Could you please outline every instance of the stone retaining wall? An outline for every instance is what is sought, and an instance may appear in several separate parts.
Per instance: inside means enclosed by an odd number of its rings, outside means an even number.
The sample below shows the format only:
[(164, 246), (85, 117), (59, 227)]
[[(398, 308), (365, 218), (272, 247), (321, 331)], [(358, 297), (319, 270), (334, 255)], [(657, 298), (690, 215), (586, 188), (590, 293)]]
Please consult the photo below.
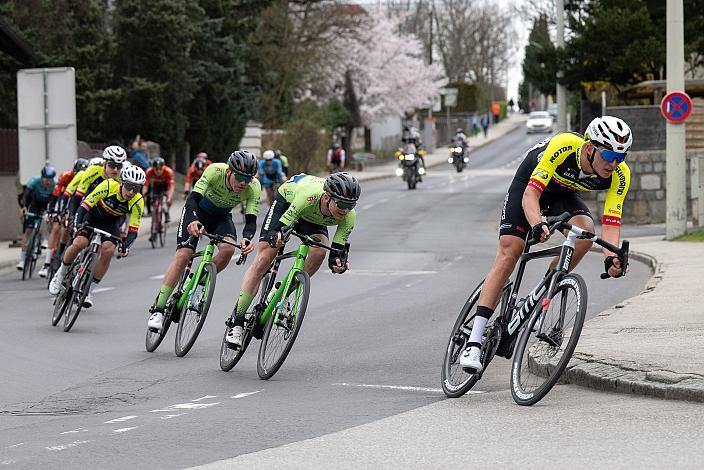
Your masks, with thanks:
[[(656, 223), (662, 223), (666, 221), (666, 176), (665, 171), (666, 159), (664, 150), (629, 152), (627, 161), (631, 171), (631, 181), (623, 212), (623, 221), (627, 223), (643, 224)], [(688, 219), (692, 219), (691, 170), (691, 159), (696, 158), (704, 158), (704, 149), (687, 151), (687, 175), (686, 179), (688, 207)], [(594, 212), (600, 219), (603, 212), (603, 206), (606, 195), (605, 191), (581, 194)]]

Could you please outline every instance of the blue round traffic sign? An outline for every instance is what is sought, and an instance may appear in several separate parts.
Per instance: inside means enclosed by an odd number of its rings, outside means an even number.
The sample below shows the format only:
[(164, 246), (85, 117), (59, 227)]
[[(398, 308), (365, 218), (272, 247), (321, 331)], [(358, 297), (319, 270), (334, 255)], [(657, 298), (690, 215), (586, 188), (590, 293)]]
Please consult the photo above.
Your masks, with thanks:
[(664, 97), (661, 103), (661, 111), (664, 117), (671, 122), (676, 123), (680, 123), (686, 120), (692, 112), (692, 102), (690, 98), (687, 94), (680, 92), (671, 92)]

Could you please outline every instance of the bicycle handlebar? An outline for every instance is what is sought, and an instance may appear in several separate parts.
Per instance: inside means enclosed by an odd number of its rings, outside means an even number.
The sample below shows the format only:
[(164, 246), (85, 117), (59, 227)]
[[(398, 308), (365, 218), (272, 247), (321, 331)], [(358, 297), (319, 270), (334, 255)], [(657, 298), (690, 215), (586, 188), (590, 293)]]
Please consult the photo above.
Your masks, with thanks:
[[(212, 243), (222, 243), (230, 245), (241, 250), (242, 250), (241, 244), (234, 243), (227, 240), (226, 241), (224, 236), (217, 234), (211, 234), (204, 231), (200, 234), (210, 239)], [(242, 253), (236, 263), (237, 265), (241, 265), (245, 262), (247, 258), (247, 254)], [(189, 241), (195, 241), (200, 237), (191, 236)]]
[(291, 225), (284, 227), (281, 231), (283, 238), (285, 244), (289, 239), (291, 235), (298, 237), (303, 243), (321, 248), (322, 248), (336, 254), (341, 257), (342, 264), (343, 268), (346, 264), (348, 256), (350, 243), (346, 243), (343, 249), (334, 248), (319, 242), (319, 241), (309, 235), (300, 234), (294, 230), (298, 225), (300, 221), (294, 221)]
[[(601, 239), (594, 234), (585, 230), (581, 229), (580, 237), (590, 239), (595, 243), (616, 254), (621, 266), (622, 273), (619, 277), (624, 276), (628, 265), (630, 244), (628, 240), (622, 240), (620, 248), (612, 244)], [(573, 225), (566, 222), (573, 216), (568, 212), (564, 212), (557, 216), (546, 217), (547, 222), (551, 235), (555, 230), (562, 229), (573, 230)], [(607, 279), (611, 277), (605, 272), (600, 275), (600, 279)], [(538, 243), (530, 239), (528, 243), (531, 245)]]

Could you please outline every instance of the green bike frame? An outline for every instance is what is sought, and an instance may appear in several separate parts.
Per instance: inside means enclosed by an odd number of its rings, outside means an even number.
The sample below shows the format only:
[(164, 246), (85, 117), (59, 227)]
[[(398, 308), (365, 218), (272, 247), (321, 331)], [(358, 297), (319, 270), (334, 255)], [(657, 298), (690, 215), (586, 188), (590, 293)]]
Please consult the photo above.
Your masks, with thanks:
[(191, 265), (195, 258), (202, 256), (202, 258), (195, 272), (192, 276), (189, 276), (183, 288), (182, 293), (176, 305), (178, 312), (182, 310), (190, 294), (197, 279), (199, 279), (204, 268), (212, 259), (214, 253), (215, 245), (211, 243), (209, 243), (204, 250), (194, 253), (191, 258)]
[[(260, 325), (265, 326), (274, 310), (278, 312), (283, 294), (288, 292), (296, 274), (303, 271), (304, 265), (309, 252), (310, 248), (307, 244), (303, 243), (295, 251), (280, 256), (279, 260), (291, 258), (295, 258), (294, 262), (285, 279), (280, 285), (268, 303), (264, 311), (259, 318)], [(296, 304), (300, 301), (297, 295)]]

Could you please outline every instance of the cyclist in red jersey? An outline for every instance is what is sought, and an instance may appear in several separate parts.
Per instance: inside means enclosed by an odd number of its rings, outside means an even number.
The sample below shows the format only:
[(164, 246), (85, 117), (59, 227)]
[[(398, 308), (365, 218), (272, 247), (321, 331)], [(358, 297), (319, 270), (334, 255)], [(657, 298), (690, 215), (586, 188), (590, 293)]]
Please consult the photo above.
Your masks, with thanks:
[(195, 159), (189, 168), (186, 176), (184, 188), (184, 197), (186, 198), (190, 192), (202, 175), (205, 169), (213, 162), (207, 159), (207, 155), (204, 151), (197, 154)]
[[(152, 162), (151, 166), (146, 172), (146, 180), (143, 189), (143, 195), (159, 196), (163, 193), (167, 195), (166, 223), (170, 223), (170, 217), (169, 210), (172, 203), (174, 188), (174, 177), (173, 170), (166, 165), (165, 160), (160, 157), (156, 157)], [(149, 205), (153, 204), (153, 197), (149, 197)]]

